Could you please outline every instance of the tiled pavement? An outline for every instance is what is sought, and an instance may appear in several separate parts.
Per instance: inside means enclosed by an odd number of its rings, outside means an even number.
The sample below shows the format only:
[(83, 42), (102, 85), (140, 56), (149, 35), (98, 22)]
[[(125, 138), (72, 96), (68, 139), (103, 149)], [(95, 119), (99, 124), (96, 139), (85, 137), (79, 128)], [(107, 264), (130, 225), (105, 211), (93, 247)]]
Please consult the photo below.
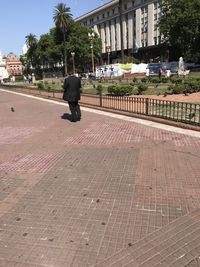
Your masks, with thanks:
[[(0, 233), (0, 267), (29, 267), (106, 266), (181, 266), (195, 267), (200, 265), (200, 138), (109, 117), (83, 111), (83, 119), (77, 123), (71, 123), (60, 116), (68, 110), (63, 106), (0, 91)], [(15, 111), (11, 111), (12, 106)]]

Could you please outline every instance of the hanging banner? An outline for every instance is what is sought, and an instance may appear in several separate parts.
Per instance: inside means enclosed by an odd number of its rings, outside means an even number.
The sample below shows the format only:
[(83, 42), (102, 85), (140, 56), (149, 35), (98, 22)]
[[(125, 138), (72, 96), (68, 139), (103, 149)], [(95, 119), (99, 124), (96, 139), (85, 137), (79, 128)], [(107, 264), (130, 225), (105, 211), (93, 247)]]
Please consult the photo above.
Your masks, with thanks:
[(130, 74), (139, 73), (146, 73), (147, 64), (142, 63), (138, 64), (129, 63), (125, 64), (123, 64), (115, 63), (117, 64), (103, 65), (96, 68), (96, 77), (102, 78), (107, 77), (111, 77), (109, 78), (121, 76), (126, 73), (132, 73)]

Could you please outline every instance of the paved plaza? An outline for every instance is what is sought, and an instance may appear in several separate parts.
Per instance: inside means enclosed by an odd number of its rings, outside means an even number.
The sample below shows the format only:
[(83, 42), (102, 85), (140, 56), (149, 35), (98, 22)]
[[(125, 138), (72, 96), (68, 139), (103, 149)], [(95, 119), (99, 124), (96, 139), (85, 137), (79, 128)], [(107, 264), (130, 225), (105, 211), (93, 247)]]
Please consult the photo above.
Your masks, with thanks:
[(200, 266), (200, 133), (113, 114), (82, 108), (82, 121), (71, 124), (67, 104), (0, 90), (0, 255), (0, 267), (85, 267), (89, 266), (104, 267), (154, 267), (172, 266), (177, 267), (193, 267)]

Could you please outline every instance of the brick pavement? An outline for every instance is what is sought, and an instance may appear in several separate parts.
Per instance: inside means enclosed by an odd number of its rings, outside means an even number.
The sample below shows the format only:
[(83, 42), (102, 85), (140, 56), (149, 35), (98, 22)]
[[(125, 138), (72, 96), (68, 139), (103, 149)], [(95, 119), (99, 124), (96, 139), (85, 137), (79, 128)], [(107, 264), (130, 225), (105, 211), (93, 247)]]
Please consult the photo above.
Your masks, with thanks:
[[(61, 115), (68, 110), (63, 106), (0, 91), (0, 150), (0, 223), (0, 267), (7, 267), (78, 266), (181, 266), (198, 266), (200, 253), (199, 241), (200, 235), (200, 185), (199, 178), (200, 138), (185, 134), (166, 130), (83, 111), (83, 120), (73, 124), (66, 119), (62, 119)], [(12, 106), (16, 112), (10, 111)]]

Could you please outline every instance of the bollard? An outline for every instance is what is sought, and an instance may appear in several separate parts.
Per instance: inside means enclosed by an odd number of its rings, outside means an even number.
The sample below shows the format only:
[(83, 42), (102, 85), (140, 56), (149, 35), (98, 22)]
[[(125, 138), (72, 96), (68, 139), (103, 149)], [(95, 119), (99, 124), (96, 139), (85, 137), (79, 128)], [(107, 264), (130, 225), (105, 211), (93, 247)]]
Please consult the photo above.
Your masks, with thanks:
[(103, 105), (102, 100), (102, 93), (101, 91), (99, 95), (100, 99), (100, 107), (104, 106)]
[(149, 109), (148, 111), (149, 104), (149, 99), (147, 97), (145, 100), (145, 114), (148, 115), (148, 114)]

